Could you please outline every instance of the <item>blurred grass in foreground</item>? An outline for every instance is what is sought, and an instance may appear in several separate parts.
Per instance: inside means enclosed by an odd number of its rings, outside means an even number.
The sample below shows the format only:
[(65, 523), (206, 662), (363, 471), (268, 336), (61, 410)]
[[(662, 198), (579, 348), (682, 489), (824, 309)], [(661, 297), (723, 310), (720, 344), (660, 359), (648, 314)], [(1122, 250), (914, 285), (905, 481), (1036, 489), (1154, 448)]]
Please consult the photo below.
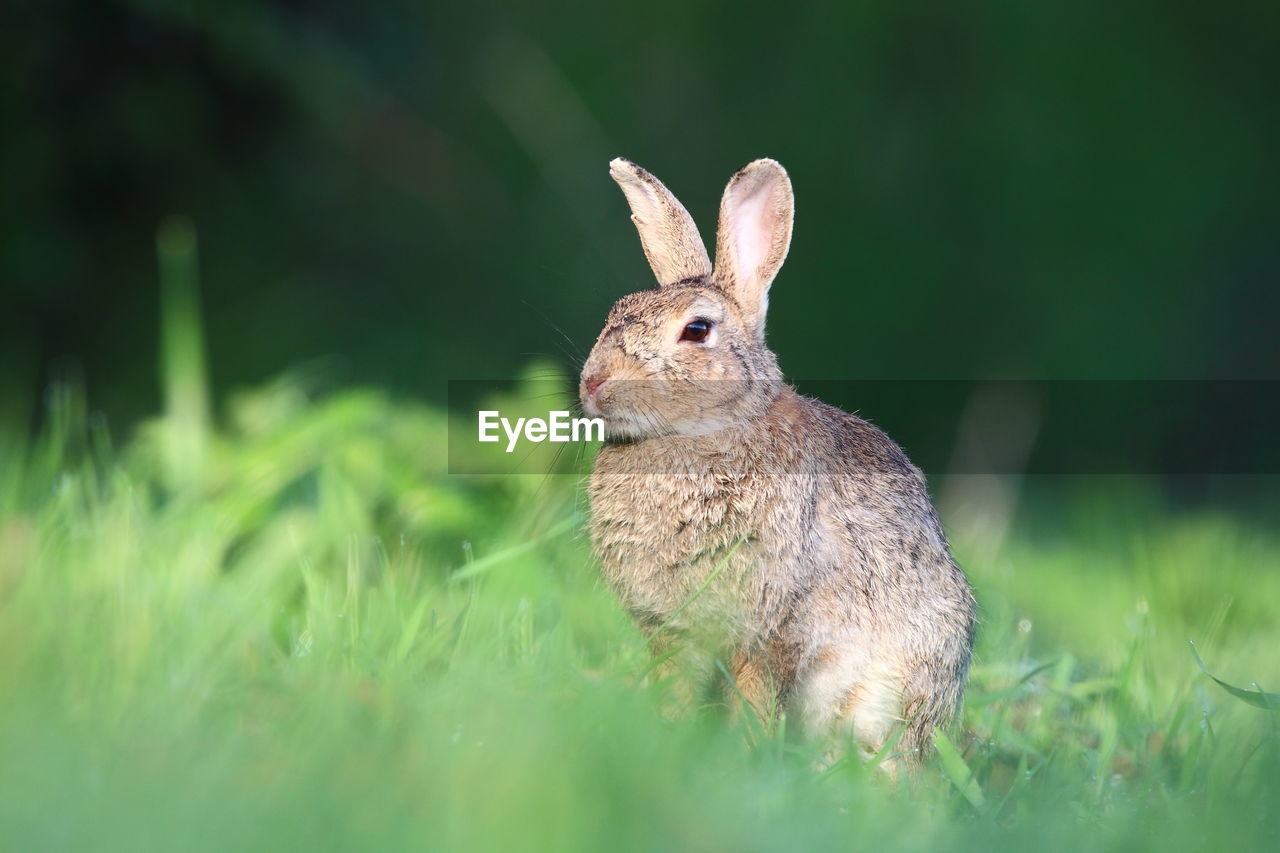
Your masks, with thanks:
[[(52, 388), (45, 428), (35, 440), (0, 433), (0, 846), (9, 849), (141, 849), (394, 848), (579, 850), (880, 848), (954, 849), (1261, 848), (1280, 831), (1280, 717), (1232, 697), (1199, 672), (1185, 644), (1194, 637), (1213, 673), (1235, 684), (1279, 685), (1280, 540), (1224, 515), (1096, 512), (1040, 520), (1058, 534), (1047, 541), (1016, 519), (1007, 537), (959, 549), (982, 603), (983, 623), (963, 725), (915, 782), (899, 786), (856, 762), (816, 771), (819, 748), (784, 732), (764, 739), (746, 724), (734, 730), (717, 708), (673, 722), (660, 713), (662, 686), (639, 682), (648, 660), (642, 640), (597, 580), (582, 539), (578, 491), (572, 477), (451, 478), (445, 474), (447, 415), (363, 389), (319, 396), (301, 373), (231, 400), (216, 427), (207, 412), (194, 295), (194, 246), (177, 230), (168, 234), (166, 412), (120, 448), (70, 384)], [(1111, 488), (1101, 479), (1082, 507)]]
[(952, 737), (965, 767), (934, 762), (914, 786), (897, 789), (857, 764), (814, 772), (815, 748), (786, 735), (755, 742), (749, 729), (731, 730), (717, 711), (669, 723), (659, 711), (661, 689), (635, 683), (647, 660), (642, 641), (595, 578), (582, 538), (571, 479), (515, 477), (458, 483), (442, 475), (445, 417), (365, 391), (313, 399), (296, 377), (237, 399), (210, 443), (204, 481), (175, 490), (165, 470), (168, 420), (155, 421), (119, 451), (69, 388), (58, 389), (45, 435), (28, 447), (9, 438), (0, 452), (0, 845), (7, 848), (226, 849), (274, 846), (596, 849), (868, 847), (883, 843), (944, 850), (987, 846), (1197, 848), (1234, 838), (1254, 848), (1276, 831), (1277, 717), (1227, 695), (1198, 671), (1185, 646), (1195, 636), (1215, 673), (1237, 683), (1280, 684), (1274, 602), (1280, 600), (1279, 545), (1224, 518), (1129, 519), (1042, 545), (1013, 534), (991, 562), (970, 565), (985, 615), (963, 730)]
[(1280, 684), (1277, 543), (1224, 518), (1129, 519), (1039, 545), (1014, 532), (991, 562), (968, 563), (985, 615), (963, 730), (953, 738), (973, 779), (935, 762), (913, 787), (898, 790), (857, 764), (814, 772), (814, 747), (785, 736), (752, 743), (749, 730), (731, 731), (713, 708), (699, 718), (665, 722), (655, 688), (635, 683), (647, 660), (643, 644), (594, 574), (580, 535), (574, 484), (569, 478), (512, 477), (459, 483), (442, 474), (445, 416), (361, 390), (313, 399), (300, 379), (287, 379), (232, 402), (223, 429), (211, 433), (204, 480), (175, 490), (165, 469), (170, 420), (155, 421), (118, 451), (69, 388), (56, 390), (46, 433), (29, 447), (9, 437), (0, 455), (0, 844), (6, 848), (231, 849), (273, 845), (581, 849), (868, 847), (883, 843), (945, 850), (986, 846), (1196, 848), (1235, 838), (1254, 848), (1276, 830), (1277, 717), (1228, 696), (1196, 670), (1185, 641), (1194, 636), (1215, 673), (1236, 683)]

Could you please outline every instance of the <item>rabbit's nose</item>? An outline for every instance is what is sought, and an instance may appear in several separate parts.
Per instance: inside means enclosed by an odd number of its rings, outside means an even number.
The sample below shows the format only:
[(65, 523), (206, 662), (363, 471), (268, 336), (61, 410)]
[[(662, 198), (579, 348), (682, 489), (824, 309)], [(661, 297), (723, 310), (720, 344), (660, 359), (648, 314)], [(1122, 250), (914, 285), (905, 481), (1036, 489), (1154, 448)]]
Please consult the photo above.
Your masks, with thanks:
[(594, 396), (600, 387), (607, 381), (608, 377), (600, 375), (592, 375), (594, 376), (584, 377), (584, 384), (588, 396)]

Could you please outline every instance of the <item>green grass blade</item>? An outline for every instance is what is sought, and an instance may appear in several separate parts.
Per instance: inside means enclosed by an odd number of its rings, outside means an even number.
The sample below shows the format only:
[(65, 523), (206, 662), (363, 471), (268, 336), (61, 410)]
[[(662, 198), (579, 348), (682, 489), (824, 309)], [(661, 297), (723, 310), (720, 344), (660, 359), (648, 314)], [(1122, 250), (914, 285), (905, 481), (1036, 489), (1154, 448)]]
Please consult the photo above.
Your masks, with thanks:
[(536, 538), (509, 547), (472, 561), (449, 576), (449, 583), (456, 583), (487, 572), (511, 558), (528, 553), (538, 546), (573, 529), (581, 521), (576, 515), (561, 521)]
[(1230, 684), (1213, 675), (1202, 661), (1192, 639), (1189, 643), (1192, 655), (1200, 669), (1227, 692), (1250, 705), (1275, 712), (1280, 712), (1280, 694), (1264, 692), (1254, 684), (1255, 690), (1247, 690)]
[(972, 807), (981, 813), (985, 811), (986, 799), (971, 770), (952, 741), (939, 729), (935, 729), (935, 745), (941, 761), (944, 772), (949, 780)]
[(196, 231), (186, 218), (174, 217), (163, 222), (157, 233), (157, 252), (159, 263), (161, 294), (161, 366), (165, 401), (167, 438), (166, 458), (171, 486), (181, 489), (195, 485), (204, 477), (207, 463), (210, 428), (210, 400), (199, 294)]

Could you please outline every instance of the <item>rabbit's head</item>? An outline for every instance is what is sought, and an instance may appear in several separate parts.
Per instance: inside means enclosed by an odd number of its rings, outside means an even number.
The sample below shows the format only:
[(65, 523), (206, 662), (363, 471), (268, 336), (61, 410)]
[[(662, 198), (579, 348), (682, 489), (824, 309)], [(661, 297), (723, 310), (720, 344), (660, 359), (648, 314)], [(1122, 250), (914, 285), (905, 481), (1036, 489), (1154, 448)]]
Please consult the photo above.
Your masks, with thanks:
[(629, 438), (703, 434), (760, 417), (780, 391), (781, 375), (774, 355), (765, 346), (764, 329), (769, 287), (787, 254), (792, 229), (793, 195), (786, 171), (772, 159), (755, 160), (733, 175), (722, 197), (714, 270), (690, 214), (660, 181), (639, 166), (620, 158), (611, 162), (609, 172), (624, 192), (659, 287), (625, 296), (613, 306), (604, 328), (584, 366), (579, 391), (586, 414), (605, 418), (611, 436)]

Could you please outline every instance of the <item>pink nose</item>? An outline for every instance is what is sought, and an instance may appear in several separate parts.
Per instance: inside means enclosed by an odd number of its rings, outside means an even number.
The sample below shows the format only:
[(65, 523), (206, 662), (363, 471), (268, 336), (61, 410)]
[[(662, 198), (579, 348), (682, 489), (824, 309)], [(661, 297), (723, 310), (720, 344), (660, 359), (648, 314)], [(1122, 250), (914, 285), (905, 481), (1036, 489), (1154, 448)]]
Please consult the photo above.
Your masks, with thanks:
[(586, 390), (588, 396), (594, 396), (598, 389), (606, 382), (608, 377), (607, 376), (596, 376), (584, 377), (584, 383)]

